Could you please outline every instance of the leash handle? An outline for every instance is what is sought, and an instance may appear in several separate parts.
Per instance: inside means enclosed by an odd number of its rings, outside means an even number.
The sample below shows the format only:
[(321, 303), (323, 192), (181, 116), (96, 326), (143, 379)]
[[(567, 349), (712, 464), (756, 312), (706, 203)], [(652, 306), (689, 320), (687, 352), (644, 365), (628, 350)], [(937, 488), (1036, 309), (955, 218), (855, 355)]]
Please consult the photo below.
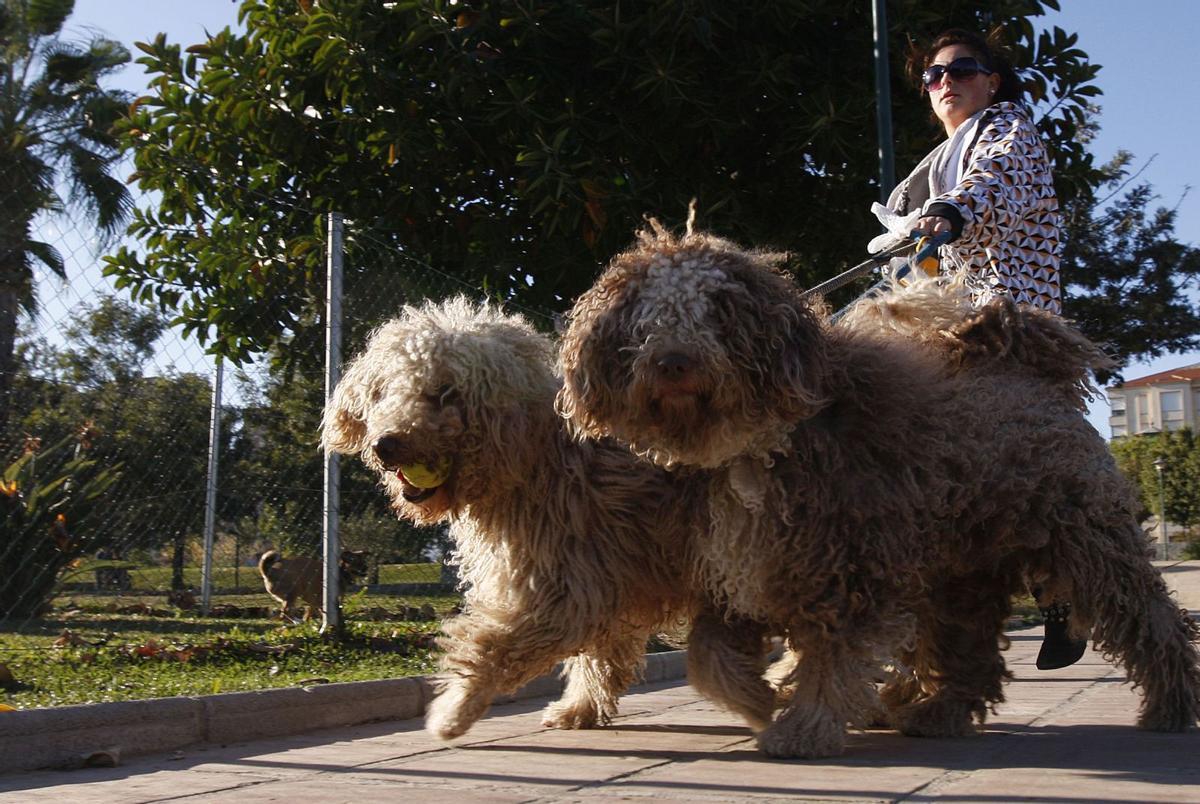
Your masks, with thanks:
[[(892, 280), (904, 284), (907, 278), (918, 269), (930, 276), (935, 276), (938, 268), (937, 249), (953, 239), (953, 233), (946, 232), (930, 237), (923, 236), (915, 231), (911, 234), (916, 242), (910, 240), (895, 248), (898, 252), (902, 246), (912, 247), (916, 246), (917, 250), (906, 263), (895, 272)], [(830, 321), (835, 324), (859, 301), (874, 295), (888, 285), (889, 279), (881, 279), (849, 304), (832, 314)], [(882, 252), (875, 256), (881, 260), (886, 256), (893, 256), (887, 252)]]
[(938, 258), (938, 249), (953, 239), (953, 232), (945, 232), (931, 236), (924, 236), (915, 230), (910, 234), (917, 242), (917, 251), (911, 256), (906, 265), (896, 271), (894, 279), (901, 284), (906, 284), (919, 271), (930, 277), (937, 275), (939, 265)]

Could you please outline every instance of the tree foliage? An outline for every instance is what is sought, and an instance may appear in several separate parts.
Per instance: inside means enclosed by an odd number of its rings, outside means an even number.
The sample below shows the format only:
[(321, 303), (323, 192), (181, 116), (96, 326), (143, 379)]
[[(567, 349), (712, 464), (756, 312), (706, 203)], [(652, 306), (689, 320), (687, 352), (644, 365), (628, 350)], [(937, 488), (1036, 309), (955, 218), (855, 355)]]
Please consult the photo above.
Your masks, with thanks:
[[(1064, 307), (1085, 333), (1103, 344), (1123, 364), (1132, 356), (1157, 357), (1165, 352), (1186, 352), (1200, 345), (1200, 307), (1193, 301), (1200, 276), (1200, 249), (1175, 239), (1175, 210), (1152, 206), (1157, 199), (1148, 183), (1133, 184), (1127, 170), (1131, 156), (1123, 152), (1104, 168), (1096, 193), (1079, 196), (1066, 206), (1064, 218), (1066, 231), (1063, 272), (1073, 279)], [(1111, 380), (1111, 374), (1102, 374), (1100, 380)]]
[(1122, 472), (1137, 485), (1144, 515), (1160, 513), (1160, 480), (1155, 461), (1160, 458), (1164, 461), (1161, 476), (1162, 506), (1168, 521), (1188, 528), (1200, 523), (1200, 445), (1191, 429), (1185, 429), (1114, 439), (1111, 449)]
[[(122, 249), (106, 268), (121, 286), (172, 311), (186, 328), (238, 360), (283, 338), (312, 339), (313, 307), (323, 290), (321, 213), (338, 210), (352, 219), (350, 304), (379, 303), (368, 277), (414, 277), (426, 265), (494, 294), (545, 309), (561, 309), (590, 284), (601, 264), (627, 244), (647, 213), (676, 224), (696, 198), (700, 225), (740, 241), (788, 251), (797, 277), (811, 283), (859, 260), (876, 227), (866, 208), (878, 197), (871, 22), (865, 6), (848, 9), (842, 0), (774, 0), (746, 5), (710, 0), (629, 4), (608, 0), (548, 2), (409, 0), (405, 2), (250, 0), (240, 7), (245, 34), (227, 29), (186, 48), (160, 38), (139, 45), (151, 82), (123, 133), (136, 155), (138, 183), (162, 202), (138, 211), (131, 228), (146, 250)], [(1050, 0), (978, 0), (934, 7), (916, 0), (894, 0), (889, 10), (898, 165), (911, 165), (937, 141), (926, 104), (902, 76), (907, 37), (927, 38), (951, 24), (984, 29), (1000, 23), (1013, 43), (1015, 60), (1037, 95), (1065, 199), (1093, 185), (1092, 159), (1079, 140), (1097, 72), (1071, 34), (1034, 31), (1033, 18), (1058, 4)], [(354, 257), (369, 242), (370, 260)]]
[(64, 331), (66, 345), (24, 343), (18, 353), (24, 359), (36, 354), (37, 365), (27, 364), (16, 388), (13, 423), (47, 441), (58, 440), (85, 426), (89, 433), (89, 458), (105, 466), (122, 465), (122, 477), (107, 490), (103, 515), (86, 523), (91, 543), (123, 554), (137, 549), (158, 547), (181, 535), (193, 537), (199, 533), (203, 514), (211, 387), (206, 376), (169, 371), (151, 375), (149, 363), (166, 322), (156, 313), (110, 297), (102, 297)]
[[(63, 331), (65, 346), (23, 340), (17, 353), (24, 366), (16, 386), (14, 417), (23, 430), (51, 442), (71, 437), (80, 427), (87, 427), (88, 459), (98, 466), (122, 466), (120, 477), (107, 487), (103, 503), (85, 520), (73, 519), (74, 532), (87, 535), (87, 549), (125, 558), (142, 551), (168, 550), (175, 570), (174, 586), (183, 585), (182, 565), (203, 532), (212, 387), (207, 376), (170, 370), (157, 374), (152, 359), (166, 324), (158, 313), (112, 297), (101, 297)], [(253, 384), (248, 378), (223, 406), (216, 519), (217, 535), (236, 533), (248, 548), (268, 543), (290, 554), (317, 554), (321, 540), (321, 454), (316, 441), (323, 396), (319, 374), (278, 375)], [(439, 537), (432, 529), (415, 529), (391, 517), (374, 476), (355, 462), (343, 471), (343, 544), (354, 549), (369, 547), (375, 561), (419, 561)]]
[(110, 172), (119, 153), (112, 131), (113, 122), (125, 115), (129, 100), (127, 94), (101, 86), (102, 81), (129, 61), (129, 53), (118, 43), (98, 36), (85, 43), (68, 42), (61, 37), (63, 26), (73, 10), (74, 0), (1, 0), (0, 5), (0, 174), (5, 180), (0, 192), (0, 452), (10, 439), (7, 429), (18, 314), (36, 308), (32, 268), (39, 263), (65, 279), (64, 261), (52, 244), (36, 240), (33, 226), (36, 216), (75, 207), (96, 223), (102, 234), (114, 234), (121, 228), (133, 203), (129, 191)]

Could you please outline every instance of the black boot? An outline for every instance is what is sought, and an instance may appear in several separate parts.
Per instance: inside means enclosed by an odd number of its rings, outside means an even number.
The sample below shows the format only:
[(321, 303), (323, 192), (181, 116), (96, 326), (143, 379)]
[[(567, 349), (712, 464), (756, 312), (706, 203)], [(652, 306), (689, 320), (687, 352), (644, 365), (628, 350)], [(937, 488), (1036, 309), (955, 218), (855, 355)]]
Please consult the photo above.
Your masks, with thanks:
[(1040, 670), (1051, 670), (1069, 666), (1077, 662), (1085, 652), (1088, 640), (1072, 640), (1067, 629), (1071, 608), (1069, 602), (1056, 602), (1045, 608), (1039, 608), (1044, 618), (1044, 638), (1035, 666)]

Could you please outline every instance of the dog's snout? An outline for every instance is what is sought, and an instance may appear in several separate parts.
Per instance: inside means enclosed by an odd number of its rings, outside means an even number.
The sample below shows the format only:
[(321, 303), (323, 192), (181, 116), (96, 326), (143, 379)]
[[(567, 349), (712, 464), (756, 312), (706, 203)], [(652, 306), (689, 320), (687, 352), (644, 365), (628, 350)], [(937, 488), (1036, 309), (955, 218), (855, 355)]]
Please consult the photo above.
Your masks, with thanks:
[(691, 356), (679, 351), (672, 351), (661, 355), (655, 360), (655, 367), (660, 378), (669, 381), (679, 381), (689, 376), (694, 369), (695, 361)]
[(386, 435), (379, 438), (373, 446), (373, 451), (385, 468), (394, 468), (400, 465), (402, 461), (402, 446), (400, 438), (390, 435)]

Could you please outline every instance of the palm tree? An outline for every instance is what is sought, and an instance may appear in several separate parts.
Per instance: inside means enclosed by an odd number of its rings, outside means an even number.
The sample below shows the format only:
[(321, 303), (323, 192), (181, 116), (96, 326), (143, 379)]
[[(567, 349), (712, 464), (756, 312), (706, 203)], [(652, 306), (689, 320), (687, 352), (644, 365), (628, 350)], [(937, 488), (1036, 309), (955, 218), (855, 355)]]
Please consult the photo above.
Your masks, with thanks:
[(62, 40), (61, 32), (74, 7), (74, 0), (0, 0), (0, 455), (11, 443), (8, 431), (12, 384), (15, 372), (15, 341), (18, 314), (37, 309), (32, 268), (37, 261), (65, 279), (64, 259), (51, 244), (34, 240), (33, 222), (40, 213), (78, 210), (87, 214), (104, 236), (115, 236), (133, 206), (130, 192), (111, 173), (120, 152), (111, 131), (113, 123), (126, 112), (131, 98), (126, 92), (103, 88), (99, 82), (129, 62), (129, 52), (119, 43), (97, 36), (82, 44)]

